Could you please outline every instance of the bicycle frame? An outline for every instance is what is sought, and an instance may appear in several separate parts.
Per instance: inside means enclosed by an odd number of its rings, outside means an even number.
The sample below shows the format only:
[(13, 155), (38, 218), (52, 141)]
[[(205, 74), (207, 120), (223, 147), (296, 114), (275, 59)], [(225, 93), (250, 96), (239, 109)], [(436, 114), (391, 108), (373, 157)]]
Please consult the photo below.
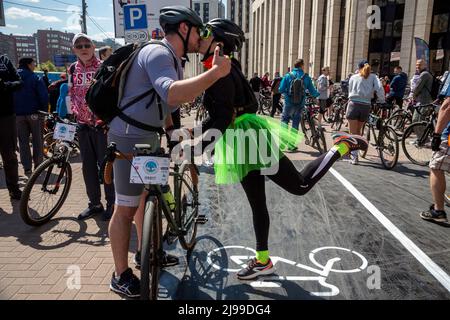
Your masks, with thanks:
[[(189, 228), (194, 221), (195, 216), (194, 211), (189, 217), (185, 225), (188, 228), (184, 228), (184, 226), (180, 225), (176, 222), (174, 217), (166, 201), (164, 200), (162, 191), (160, 185), (146, 185), (145, 190), (149, 192), (145, 202), (154, 200), (150, 200), (149, 201), (150, 197), (155, 197), (158, 202), (167, 221), (170, 230), (177, 236), (186, 234), (186, 229), (190, 229)], [(169, 176), (174, 176), (174, 192), (178, 193), (178, 186), (185, 180), (178, 171), (179, 166), (175, 164), (174, 171), (169, 173)], [(190, 192), (194, 192), (187, 182), (185, 185), (188, 187)], [(175, 194), (175, 198), (180, 195)], [(181, 209), (180, 207), (175, 210)]]

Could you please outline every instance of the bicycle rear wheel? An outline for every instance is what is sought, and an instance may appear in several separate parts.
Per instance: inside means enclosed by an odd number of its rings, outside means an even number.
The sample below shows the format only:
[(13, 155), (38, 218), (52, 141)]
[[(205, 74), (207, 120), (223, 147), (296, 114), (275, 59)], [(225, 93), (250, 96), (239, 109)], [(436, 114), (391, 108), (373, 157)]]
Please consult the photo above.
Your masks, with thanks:
[(159, 208), (157, 199), (153, 196), (148, 196), (145, 207), (144, 216), (142, 240), (141, 263), (141, 300), (157, 300), (159, 284), (159, 275), (162, 263), (162, 257), (163, 253), (162, 244), (162, 227), (161, 212)]
[(321, 154), (325, 153), (327, 150), (326, 140), (325, 137), (323, 128), (320, 129), (316, 127), (313, 128), (313, 133), (315, 137), (315, 144), (316, 148), (319, 152)]
[(397, 134), (397, 137), (399, 141), (401, 141), (403, 134), (405, 130), (412, 122), (412, 118), (407, 112), (402, 110), (398, 110), (387, 120), (386, 124), (390, 126), (394, 129)]
[(312, 133), (311, 128), (308, 121), (305, 120), (306, 115), (305, 112), (302, 116), (301, 121), (301, 129), (304, 135), (305, 140), (305, 144), (308, 145), (312, 146), (313, 143), (312, 138)]
[(180, 167), (178, 185), (176, 193), (176, 205), (175, 218), (177, 225), (184, 231), (179, 236), (180, 243), (184, 250), (192, 250), (194, 247), (196, 242), (197, 226), (196, 219), (198, 215), (198, 196), (197, 181), (198, 179), (196, 171), (193, 164), (185, 163)]
[(432, 134), (431, 130), (427, 128), (427, 122), (419, 122), (411, 125), (406, 129), (402, 139), (402, 147), (404, 152), (406, 156), (412, 163), (423, 166), (427, 166), (431, 158), (432, 154), (431, 146)]
[(378, 138), (378, 149), (379, 155), (383, 165), (386, 169), (390, 169), (394, 168), (397, 163), (399, 154), (399, 144), (397, 136), (395, 130), (390, 127), (385, 127), (384, 130), (385, 130)]
[(37, 168), (28, 181), (24, 189), (19, 208), (21, 216), (25, 223), (29, 225), (36, 226), (42, 225), (48, 221), (60, 210), (66, 199), (71, 185), (72, 177), (72, 172), (70, 164), (63, 161), (52, 158), (45, 161)]

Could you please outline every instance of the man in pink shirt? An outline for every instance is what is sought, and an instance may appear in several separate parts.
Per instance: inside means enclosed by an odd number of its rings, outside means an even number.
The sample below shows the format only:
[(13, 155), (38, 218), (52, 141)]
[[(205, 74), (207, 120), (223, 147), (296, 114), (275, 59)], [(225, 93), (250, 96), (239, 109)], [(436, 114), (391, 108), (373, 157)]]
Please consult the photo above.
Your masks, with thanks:
[(79, 126), (78, 136), (80, 145), (82, 161), (82, 170), (89, 202), (88, 208), (81, 213), (78, 217), (79, 220), (85, 219), (97, 213), (103, 213), (104, 220), (109, 220), (112, 214), (115, 197), (114, 186), (105, 184), (104, 187), (107, 206), (105, 211), (101, 201), (101, 193), (99, 177), (99, 169), (104, 158), (107, 146), (107, 136), (104, 128), (98, 125), (98, 121), (88, 107), (85, 97), (87, 92), (96, 72), (102, 63), (95, 55), (95, 46), (91, 38), (84, 34), (80, 33), (73, 38), (73, 50), (79, 60), (70, 66), (69, 73), (69, 92), (72, 111)]

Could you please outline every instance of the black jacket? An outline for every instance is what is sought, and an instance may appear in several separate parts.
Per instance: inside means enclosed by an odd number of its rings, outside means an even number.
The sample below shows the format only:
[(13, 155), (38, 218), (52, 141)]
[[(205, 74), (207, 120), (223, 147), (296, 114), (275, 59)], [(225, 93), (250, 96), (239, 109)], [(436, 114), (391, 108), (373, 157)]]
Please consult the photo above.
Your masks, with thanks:
[(0, 55), (0, 113), (0, 117), (4, 117), (9, 116), (14, 114), (14, 109), (13, 92), (19, 89), (22, 85), (22, 81), (17, 71), (11, 62), (9, 58), (5, 55)]
[[(218, 129), (223, 134), (233, 121), (233, 117), (236, 109), (236, 118), (244, 113), (250, 113), (248, 106), (256, 103), (255, 108), (255, 112), (257, 108), (257, 102), (245, 77), (242, 73), (238, 60), (232, 59), (232, 65), (230, 74), (216, 82), (209, 88), (205, 92), (203, 100), (203, 104), (208, 112), (208, 117), (202, 124), (202, 131), (205, 132), (209, 129)], [(203, 151), (207, 145), (211, 143), (210, 141), (203, 141)]]

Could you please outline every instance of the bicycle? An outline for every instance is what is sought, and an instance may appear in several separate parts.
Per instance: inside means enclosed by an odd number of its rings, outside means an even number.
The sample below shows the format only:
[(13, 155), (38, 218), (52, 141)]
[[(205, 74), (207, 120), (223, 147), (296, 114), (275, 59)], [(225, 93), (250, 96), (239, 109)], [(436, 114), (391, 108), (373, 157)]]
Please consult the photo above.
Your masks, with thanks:
[(348, 104), (348, 100), (345, 96), (341, 95), (337, 95), (334, 97), (334, 101), (330, 111), (331, 116), (327, 118), (326, 121), (331, 124), (331, 128), (339, 132), (344, 122), (346, 109)]
[(407, 127), (402, 138), (402, 148), (407, 158), (413, 163), (422, 166), (427, 166), (431, 158), (433, 152), (431, 148), (431, 142), (437, 120), (439, 105), (433, 103), (425, 105), (420, 105), (414, 107), (420, 115), (429, 120), (416, 122)]
[[(43, 145), (43, 154), (45, 159), (51, 158), (53, 154), (53, 150), (55, 146), (57, 141), (53, 137), (56, 123), (64, 121), (55, 113), (49, 113), (42, 111), (38, 111), (45, 116), (44, 130)], [(74, 148), (71, 153), (72, 158), (76, 157), (80, 152), (80, 148), (78, 138), (76, 134), (73, 142)]]
[[(29, 179), (23, 190), (23, 194), (20, 203), (19, 209), (21, 217), (26, 224), (33, 226), (39, 226), (44, 224), (52, 218), (60, 209), (66, 200), (72, 181), (72, 171), (70, 163), (71, 154), (76, 147), (75, 140), (75, 136), (79, 124), (57, 118), (56, 131), (55, 129), (56, 138), (51, 157), (38, 166)], [(35, 197), (34, 189), (40, 196)], [(37, 203), (34, 203), (35, 198)]]
[(203, 104), (202, 104), (198, 106), (195, 119), (195, 123), (200, 123), (207, 118), (208, 114), (208, 112)]
[(323, 128), (317, 128), (315, 116), (319, 112), (320, 107), (316, 105), (312, 99), (308, 97), (306, 101), (305, 106), (301, 120), (301, 129), (304, 134), (305, 138), (305, 144), (310, 146), (318, 150), (320, 154), (327, 152), (327, 147)]
[[(132, 162), (133, 157), (143, 156), (148, 157), (169, 158), (162, 147), (154, 153), (150, 145), (136, 145), (134, 154), (123, 154), (117, 149), (115, 144), (111, 143), (108, 147), (104, 172), (104, 181), (108, 184), (113, 182), (111, 177), (113, 162), (117, 159), (128, 160), (138, 174), (141, 181), (148, 193), (145, 202), (141, 256), (141, 300), (154, 300), (158, 299), (159, 275), (162, 267), (163, 251), (163, 240), (172, 243), (178, 238), (183, 249), (191, 252), (196, 242), (197, 224), (205, 224), (208, 220), (205, 216), (199, 214), (198, 189), (198, 182), (199, 170), (193, 162), (183, 161), (181, 165), (175, 164), (169, 175), (173, 177), (175, 208), (171, 208), (164, 199), (161, 185), (155, 184), (145, 184), (137, 169)], [(167, 222), (167, 228), (163, 234), (162, 221), (163, 216)], [(145, 166), (156, 158), (149, 158)], [(165, 168), (160, 167), (169, 171), (169, 167)]]
[[(373, 113), (370, 113), (367, 121), (363, 128), (363, 136), (366, 132), (366, 139), (371, 145), (376, 147), (383, 166), (389, 170), (394, 168), (398, 162), (399, 152), (399, 142), (395, 130), (391, 127), (387, 125), (385, 120)], [(375, 112), (384, 108), (385, 104), (376, 104)], [(368, 149), (364, 150), (360, 150), (359, 153), (362, 158), (365, 158)], [(376, 143), (371, 143), (371, 135), (373, 135), (374, 141)], [(378, 130), (378, 134), (377, 136), (376, 130)]]
[(412, 124), (412, 119), (413, 115), (411, 110), (414, 108), (412, 106), (408, 106), (405, 111), (403, 108), (401, 109), (396, 110), (388, 119), (386, 124), (389, 125), (396, 131), (397, 135), (399, 141), (401, 141), (404, 133), (407, 127)]
[[(303, 275), (286, 275), (280, 276), (276, 275), (268, 276), (263, 276), (249, 283), (253, 288), (272, 287), (280, 287), (280, 282), (287, 281), (293, 281), (316, 282), (323, 287), (328, 289), (328, 291), (322, 291), (310, 292), (311, 295), (318, 296), (337, 296), (340, 292), (338, 287), (328, 281), (331, 273), (342, 274), (348, 274), (361, 272), (368, 267), (368, 261), (363, 255), (353, 250), (340, 247), (329, 246), (313, 249), (308, 256), (312, 266), (287, 259), (282, 257), (272, 256), (271, 259), (274, 266), (284, 264), (288, 266), (290, 271), (294, 270), (306, 273)], [(207, 263), (215, 269), (223, 272), (232, 273), (236, 273), (246, 266), (245, 261), (254, 257), (257, 252), (252, 248), (236, 245), (232, 245), (213, 249), (207, 255)], [(228, 257), (226, 267), (218, 264), (221, 259), (214, 259), (220, 252), (225, 252), (224, 256)], [(231, 252), (235, 253), (232, 256)], [(232, 268), (237, 266), (239, 268)]]
[(271, 114), (270, 113), (272, 108), (272, 98), (270, 94), (270, 91), (264, 90), (262, 89), (260, 92), (259, 99), (258, 104), (259, 102), (259, 108), (258, 113), (261, 113), (265, 115), (267, 113)]

